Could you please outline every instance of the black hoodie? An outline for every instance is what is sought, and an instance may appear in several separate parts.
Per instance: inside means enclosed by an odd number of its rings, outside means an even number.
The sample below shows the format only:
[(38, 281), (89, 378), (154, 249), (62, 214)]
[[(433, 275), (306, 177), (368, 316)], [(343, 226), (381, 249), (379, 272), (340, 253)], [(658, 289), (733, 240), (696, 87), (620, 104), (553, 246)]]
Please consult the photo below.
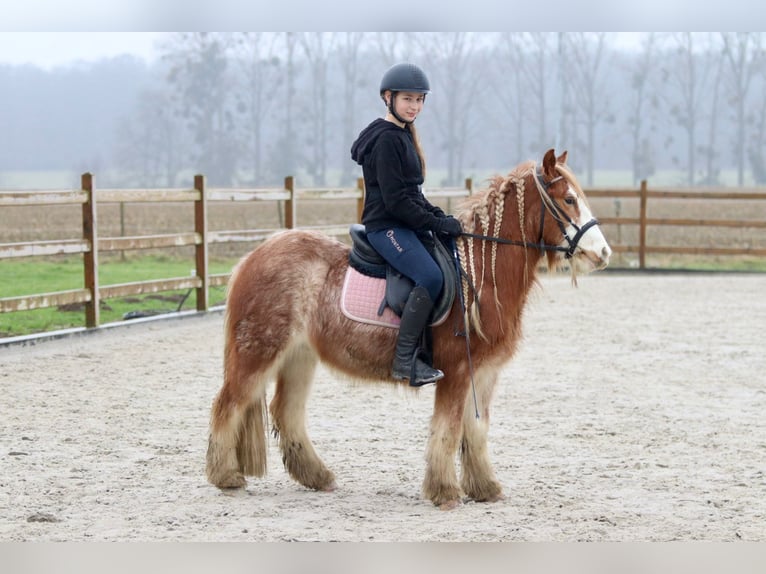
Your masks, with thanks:
[(440, 231), (445, 214), (440, 208), (430, 204), (421, 191), (423, 180), (422, 167), (410, 131), (384, 119), (378, 118), (364, 128), (351, 148), (351, 158), (362, 166), (365, 185), (365, 203), (362, 216), (362, 222), (370, 232), (393, 227), (404, 227), (416, 230)]

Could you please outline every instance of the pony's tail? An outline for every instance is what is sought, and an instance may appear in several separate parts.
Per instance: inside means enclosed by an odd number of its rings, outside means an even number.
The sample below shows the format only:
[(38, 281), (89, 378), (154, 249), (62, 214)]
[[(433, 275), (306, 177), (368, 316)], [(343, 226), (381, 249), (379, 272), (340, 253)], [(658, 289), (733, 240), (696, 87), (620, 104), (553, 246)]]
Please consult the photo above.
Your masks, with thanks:
[(219, 488), (238, 488), (246, 485), (245, 476), (265, 476), (267, 469), (267, 457), (265, 396), (262, 395), (246, 407), (243, 412), (229, 415), (228, 420), (219, 414), (223, 411), (218, 407), (219, 401), (214, 405), (207, 453), (206, 470), (208, 481)]
[(206, 471), (209, 482), (221, 488), (234, 488), (246, 486), (245, 476), (265, 476), (267, 469), (267, 429), (266, 386), (258, 375), (249, 373), (242, 367), (227, 316), (226, 328), (224, 383), (212, 406)]
[(246, 476), (263, 477), (267, 471), (267, 436), (265, 431), (267, 424), (267, 414), (265, 392), (263, 391), (247, 408), (242, 419), (236, 450), (240, 473)]

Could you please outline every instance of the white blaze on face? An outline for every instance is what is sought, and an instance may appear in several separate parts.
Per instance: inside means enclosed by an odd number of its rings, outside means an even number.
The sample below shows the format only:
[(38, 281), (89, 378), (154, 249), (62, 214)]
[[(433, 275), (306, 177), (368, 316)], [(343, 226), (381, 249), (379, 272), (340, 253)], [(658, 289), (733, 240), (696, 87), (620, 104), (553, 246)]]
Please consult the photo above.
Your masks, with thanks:
[[(578, 241), (575, 257), (582, 262), (586, 262), (594, 269), (601, 269), (607, 266), (612, 252), (601, 230), (600, 226), (594, 225), (587, 230)], [(579, 209), (579, 220), (574, 222), (581, 228), (594, 218), (589, 206), (570, 186), (567, 192), (566, 199), (572, 198), (576, 201)], [(574, 238), (577, 232), (572, 225), (568, 225), (566, 231), (570, 239)], [(568, 245), (564, 238), (564, 245)]]

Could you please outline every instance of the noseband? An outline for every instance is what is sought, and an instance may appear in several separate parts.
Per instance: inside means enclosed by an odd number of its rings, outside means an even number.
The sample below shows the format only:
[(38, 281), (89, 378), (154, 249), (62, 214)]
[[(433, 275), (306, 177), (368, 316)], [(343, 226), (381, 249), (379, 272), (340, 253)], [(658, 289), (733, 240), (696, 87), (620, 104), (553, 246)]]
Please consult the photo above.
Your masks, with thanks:
[[(544, 181), (541, 169), (537, 167), (535, 174), (535, 181), (543, 203), (540, 219), (539, 241), (535, 243), (505, 239), (497, 237), (465, 232), (461, 235), (478, 239), (500, 243), (538, 249), (542, 254), (547, 251), (563, 252), (566, 260), (573, 257), (580, 240), (589, 229), (600, 224), (596, 217), (590, 220), (581, 227), (577, 225), (548, 193), (548, 189), (555, 183), (564, 178), (560, 175), (548, 182)], [(543, 234), (545, 219), (545, 214), (549, 211), (555, 220), (568, 246), (546, 244), (543, 239)], [(577, 233), (571, 238), (566, 231), (567, 224), (572, 226)]]

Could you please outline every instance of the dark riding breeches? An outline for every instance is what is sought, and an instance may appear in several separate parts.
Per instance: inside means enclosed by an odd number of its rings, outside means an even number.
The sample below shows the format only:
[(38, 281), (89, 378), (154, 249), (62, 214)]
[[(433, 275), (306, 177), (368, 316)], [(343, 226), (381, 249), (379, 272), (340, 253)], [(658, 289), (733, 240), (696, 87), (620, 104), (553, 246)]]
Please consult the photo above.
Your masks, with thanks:
[(432, 301), (436, 301), (443, 287), (443, 277), (440, 268), (418, 237), (416, 232), (406, 228), (395, 227), (367, 233), (368, 241), (383, 258), (395, 269), (415, 282), (415, 286), (421, 286), (427, 290)]

